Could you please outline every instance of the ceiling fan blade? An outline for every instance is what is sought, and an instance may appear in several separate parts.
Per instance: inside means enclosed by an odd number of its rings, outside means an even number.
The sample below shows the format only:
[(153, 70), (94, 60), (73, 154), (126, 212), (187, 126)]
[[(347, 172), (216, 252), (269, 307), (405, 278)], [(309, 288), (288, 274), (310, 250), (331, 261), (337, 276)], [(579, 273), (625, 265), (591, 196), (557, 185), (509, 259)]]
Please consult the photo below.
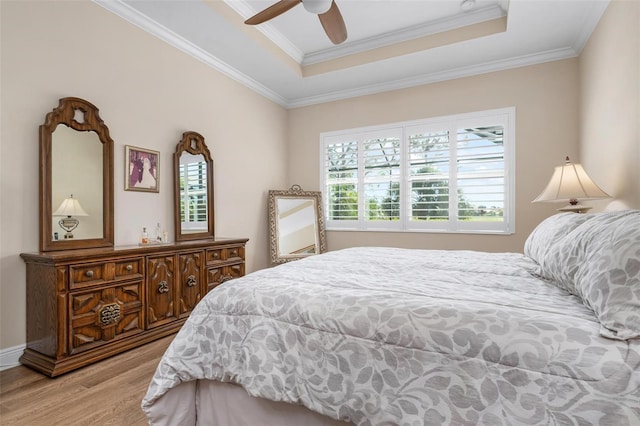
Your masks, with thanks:
[(301, 0), (280, 0), (280, 1), (263, 10), (245, 21), (245, 24), (251, 25), (255, 25), (260, 24), (278, 16), (283, 13), (289, 10), (300, 3), (301, 3)]
[(329, 39), (335, 44), (339, 44), (343, 42), (347, 39), (347, 30), (342, 16), (334, 0), (332, 2), (331, 7), (327, 12), (318, 15), (321, 23)]

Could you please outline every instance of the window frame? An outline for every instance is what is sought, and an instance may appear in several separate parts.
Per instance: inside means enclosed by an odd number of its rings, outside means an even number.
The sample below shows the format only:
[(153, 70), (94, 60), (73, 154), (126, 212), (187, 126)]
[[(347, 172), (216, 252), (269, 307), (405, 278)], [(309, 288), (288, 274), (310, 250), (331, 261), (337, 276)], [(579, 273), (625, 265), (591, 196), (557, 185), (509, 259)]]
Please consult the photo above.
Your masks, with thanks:
[[(323, 208), (326, 229), (333, 231), (367, 231), (454, 233), (471, 233), (509, 235), (515, 233), (515, 123), (516, 115), (515, 107), (503, 108), (372, 126), (321, 133), (319, 139), (320, 177), (319, 181), (323, 199)], [(457, 152), (458, 129), (491, 126), (500, 124), (503, 128), (504, 194), (503, 221), (470, 221), (458, 220), (458, 203), (456, 194), (455, 209), (451, 205), (453, 201), (449, 200), (449, 218), (441, 221), (429, 220), (410, 220), (411, 210), (411, 198), (409, 168), (407, 160), (409, 132), (417, 130), (428, 131), (436, 131), (449, 130), (449, 152)], [(400, 137), (400, 218), (396, 220), (366, 220), (366, 199), (360, 195), (364, 182), (363, 150), (361, 146), (366, 137), (384, 138), (390, 135)], [(357, 141), (358, 170), (356, 184), (358, 191), (358, 218), (351, 220), (329, 220), (329, 196), (327, 192), (326, 151), (327, 145)], [(449, 174), (449, 193), (457, 194), (457, 181), (458, 172), (455, 166), (457, 155), (449, 155), (450, 170), (456, 170), (453, 180)]]

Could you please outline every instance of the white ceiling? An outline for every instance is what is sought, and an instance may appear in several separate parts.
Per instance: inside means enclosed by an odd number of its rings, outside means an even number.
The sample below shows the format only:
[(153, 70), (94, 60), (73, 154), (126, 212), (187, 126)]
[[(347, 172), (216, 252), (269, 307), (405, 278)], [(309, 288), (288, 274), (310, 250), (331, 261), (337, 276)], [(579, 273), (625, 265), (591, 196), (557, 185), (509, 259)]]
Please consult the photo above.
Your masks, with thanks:
[[(242, 24), (245, 19), (276, 2), (269, 0), (93, 0), (100, 5), (285, 107), (296, 107), (528, 65), (573, 57), (579, 54), (610, 0), (476, 0), (472, 10), (462, 11), (461, 0), (335, 0), (343, 16), (348, 32), (347, 41), (335, 47), (327, 38), (316, 16), (308, 12), (300, 5), (266, 23), (253, 27)], [(475, 31), (473, 36), (463, 35)]]

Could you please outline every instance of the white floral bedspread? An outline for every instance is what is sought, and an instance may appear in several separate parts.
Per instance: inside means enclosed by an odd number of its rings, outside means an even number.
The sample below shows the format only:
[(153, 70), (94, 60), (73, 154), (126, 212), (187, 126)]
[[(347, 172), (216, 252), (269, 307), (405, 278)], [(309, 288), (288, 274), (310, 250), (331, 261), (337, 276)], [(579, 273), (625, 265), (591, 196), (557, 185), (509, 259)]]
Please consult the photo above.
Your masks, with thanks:
[(209, 379), (239, 383), (253, 396), (303, 405), (325, 415), (363, 425), (503, 425), (550, 424), (575, 425), (603, 424), (620, 426), (640, 424), (640, 340), (619, 341), (601, 337), (595, 315), (574, 296), (529, 274), (536, 264), (524, 255), (453, 251), (435, 251), (388, 248), (355, 248), (336, 251), (267, 269), (228, 282), (211, 292), (199, 303), (160, 362), (142, 405), (145, 412), (162, 395), (184, 380)]

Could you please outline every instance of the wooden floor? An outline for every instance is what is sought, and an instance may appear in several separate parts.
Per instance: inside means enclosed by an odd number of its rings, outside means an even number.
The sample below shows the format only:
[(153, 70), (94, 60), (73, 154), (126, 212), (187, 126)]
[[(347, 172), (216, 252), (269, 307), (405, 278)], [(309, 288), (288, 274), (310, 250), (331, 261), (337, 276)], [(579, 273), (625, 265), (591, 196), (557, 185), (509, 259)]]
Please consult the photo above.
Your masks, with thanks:
[(52, 379), (26, 367), (20, 366), (0, 372), (0, 425), (26, 425), (31, 426), (70, 425), (147, 425), (146, 420), (140, 405), (159, 360), (174, 337), (170, 336), (94, 364)]

